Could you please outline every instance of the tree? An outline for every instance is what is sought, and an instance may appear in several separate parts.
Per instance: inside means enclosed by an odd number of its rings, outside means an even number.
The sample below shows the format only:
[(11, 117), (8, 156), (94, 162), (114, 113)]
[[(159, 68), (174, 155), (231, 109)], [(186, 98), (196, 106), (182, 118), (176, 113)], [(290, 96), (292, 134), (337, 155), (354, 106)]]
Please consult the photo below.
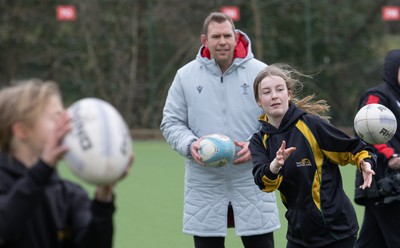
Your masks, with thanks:
[[(60, 84), (67, 105), (83, 97), (100, 97), (112, 103), (123, 115), (131, 128), (158, 128), (166, 95), (177, 69), (194, 58), (200, 46), (200, 36), (204, 18), (212, 11), (218, 11), (222, 5), (237, 5), (241, 12), (241, 20), (235, 23), (236, 27), (249, 34), (255, 56), (269, 64), (277, 62), (286, 62), (307, 73), (314, 75), (314, 79), (306, 81), (304, 94), (316, 93), (317, 97), (326, 99), (332, 107), (331, 114), (333, 123), (339, 125), (351, 125), (356, 109), (356, 103), (362, 90), (378, 83), (380, 79), (384, 54), (389, 49), (398, 47), (400, 23), (384, 23), (380, 16), (381, 7), (388, 4), (399, 5), (399, 0), (358, 1), (328, 0), (315, 1), (307, 0), (268, 1), (222, 0), (207, 1), (195, 0), (184, 1), (176, 0), (67, 0), (62, 3), (54, 0), (5, 0), (0, 2), (0, 83), (4, 85), (18, 79), (35, 77), (54, 80)], [(58, 22), (55, 18), (55, 7), (60, 4), (73, 4), (77, 10), (77, 20), (73, 22)]]

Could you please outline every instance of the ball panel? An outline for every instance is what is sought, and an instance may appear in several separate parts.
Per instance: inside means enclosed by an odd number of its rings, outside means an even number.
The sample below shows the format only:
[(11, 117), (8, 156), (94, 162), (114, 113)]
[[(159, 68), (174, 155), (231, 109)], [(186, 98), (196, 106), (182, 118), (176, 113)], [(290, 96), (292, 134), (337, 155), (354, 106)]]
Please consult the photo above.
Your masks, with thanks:
[(84, 168), (84, 164), (82, 160), (77, 156), (74, 155), (76, 154), (69, 152), (67, 152), (64, 156), (64, 157), (66, 161), (69, 165), (70, 168), (73, 172), (78, 174), (82, 172)]
[(206, 166), (214, 166), (212, 167), (222, 166), (229, 162), (233, 160), (235, 149), (234, 144), (230, 138), (224, 135), (218, 134), (211, 134), (213, 135), (208, 135), (204, 137), (202, 141), (200, 141), (200, 148), (199, 153), (202, 159)]
[(379, 144), (386, 143), (391, 140), (395, 133), (397, 129), (397, 121), (393, 113), (386, 107), (380, 104), (368, 104), (361, 108), (357, 113), (354, 119), (354, 127), (356, 132), (358, 136), (366, 142), (370, 144)]
[[(112, 131), (111, 126), (112, 126), (110, 122), (115, 118), (115, 114), (112, 110), (108, 109), (111, 107), (106, 102), (95, 99), (97, 105), (97, 109), (99, 118), (99, 124), (101, 125), (100, 129), (105, 131), (99, 134), (103, 135), (102, 136), (102, 140), (106, 141), (115, 141), (115, 139), (112, 139), (111, 134)], [(105, 157), (109, 157), (113, 154), (112, 153), (111, 149), (113, 144), (110, 143), (112, 142), (102, 142), (102, 153)]]
[(214, 157), (217, 152), (218, 154), (218, 147), (214, 144), (212, 140), (208, 139), (203, 139), (200, 143), (200, 156), (202, 157), (203, 161), (207, 161)]

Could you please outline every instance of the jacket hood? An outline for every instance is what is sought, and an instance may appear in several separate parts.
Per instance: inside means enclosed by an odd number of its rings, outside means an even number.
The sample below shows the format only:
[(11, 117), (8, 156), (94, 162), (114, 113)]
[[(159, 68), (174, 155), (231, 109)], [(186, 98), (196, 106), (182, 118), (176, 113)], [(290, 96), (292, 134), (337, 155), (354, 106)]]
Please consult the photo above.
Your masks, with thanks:
[(307, 114), (306, 112), (299, 108), (292, 102), (290, 102), (288, 111), (285, 114), (278, 129), (271, 125), (268, 120), (267, 116), (265, 114), (259, 117), (259, 123), (260, 121), (262, 125), (261, 127), (261, 131), (266, 134), (275, 134), (283, 132), (292, 128), (303, 115)]
[[(251, 49), (251, 42), (249, 37), (243, 32), (239, 30), (234, 30), (239, 33), (239, 37), (236, 45), (234, 51), (234, 58), (233, 62), (231, 66), (237, 67), (239, 66), (248, 60), (254, 58), (254, 56)], [(210, 52), (208, 48), (203, 45), (200, 48), (196, 57), (196, 59), (206, 66), (209, 66), (216, 65), (215, 60), (211, 58)]]
[(384, 73), (383, 78), (384, 82), (385, 82), (392, 87), (398, 90), (400, 90), (400, 88), (398, 80), (398, 73), (400, 65), (400, 50), (392, 50), (387, 53), (387, 54), (385, 58), (384, 65)]
[(9, 154), (1, 153), (0, 156), (0, 170), (2, 170), (16, 177), (19, 177), (27, 173), (28, 171), (26, 167), (20, 162)]

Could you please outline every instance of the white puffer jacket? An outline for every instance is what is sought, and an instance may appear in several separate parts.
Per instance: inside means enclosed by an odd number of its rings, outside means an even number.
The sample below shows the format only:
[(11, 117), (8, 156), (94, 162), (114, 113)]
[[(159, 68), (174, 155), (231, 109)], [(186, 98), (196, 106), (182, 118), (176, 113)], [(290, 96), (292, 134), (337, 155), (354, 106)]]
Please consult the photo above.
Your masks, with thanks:
[(280, 227), (277, 205), (274, 193), (262, 193), (253, 181), (251, 161), (243, 164), (231, 164), (221, 167), (205, 167), (198, 164), (190, 157), (189, 147), (192, 141), (204, 135), (216, 133), (223, 134), (237, 141), (248, 141), (251, 135), (259, 129), (258, 116), (262, 115), (262, 110), (255, 102), (253, 90), (253, 82), (259, 71), (268, 65), (255, 59), (251, 51), (251, 43), (246, 34), (238, 30), (240, 37), (235, 53), (237, 56), (229, 69), (223, 74), (214, 59), (207, 58), (207, 51), (206, 47), (201, 47), (195, 60), (179, 69), (169, 91), (163, 113), (161, 129), (166, 140), (177, 152), (186, 157), (186, 162), (183, 229), (184, 233), (200, 236), (227, 236), (227, 213), (228, 203), (231, 202), (234, 210), (236, 234), (240, 236), (256, 235), (271, 232)]

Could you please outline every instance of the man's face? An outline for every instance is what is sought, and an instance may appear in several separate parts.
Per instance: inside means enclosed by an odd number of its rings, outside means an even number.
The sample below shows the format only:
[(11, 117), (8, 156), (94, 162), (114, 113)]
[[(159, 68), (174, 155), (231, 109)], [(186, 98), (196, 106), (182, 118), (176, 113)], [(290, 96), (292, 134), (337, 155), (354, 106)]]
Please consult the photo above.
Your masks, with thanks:
[(203, 45), (209, 49), (211, 56), (211, 58), (215, 59), (223, 71), (227, 69), (231, 65), (233, 61), (234, 50), (236, 45), (237, 35), (233, 30), (231, 23), (228, 21), (222, 22), (224, 23), (211, 22), (208, 27), (208, 32), (207, 36), (203, 35), (201, 36)]

